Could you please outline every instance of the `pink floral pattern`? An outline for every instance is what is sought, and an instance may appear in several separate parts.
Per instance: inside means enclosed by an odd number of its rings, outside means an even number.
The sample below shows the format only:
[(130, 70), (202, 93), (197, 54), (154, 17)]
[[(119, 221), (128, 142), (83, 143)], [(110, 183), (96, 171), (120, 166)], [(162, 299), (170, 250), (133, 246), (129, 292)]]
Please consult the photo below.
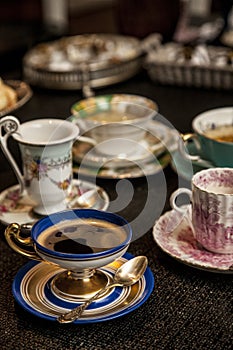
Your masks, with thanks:
[[(222, 168), (220, 172), (219, 169), (214, 168), (212, 169), (208, 169), (208, 171), (205, 170), (198, 173), (194, 176), (193, 181), (194, 185), (200, 188), (206, 189), (209, 185), (213, 185), (213, 183), (216, 187), (228, 187), (233, 189), (233, 169), (224, 169)], [(233, 190), (232, 193), (233, 195)]]
[(194, 236), (190, 225), (184, 216), (176, 211), (173, 210), (166, 213), (162, 216), (159, 219), (155, 224), (153, 231), (153, 237), (160, 248), (171, 256), (188, 265), (198, 268), (216, 272), (224, 272), (233, 273), (233, 254), (223, 254), (213, 253), (207, 250), (198, 243)]
[(11, 212), (16, 211), (14, 212), (20, 211), (25, 209), (25, 206), (21, 203), (19, 202), (20, 198), (20, 194), (19, 189), (15, 189), (8, 192), (5, 197), (0, 203), (0, 213), (4, 213)]
[(205, 248), (218, 253), (233, 253), (233, 169), (222, 168), (220, 169), (215, 168), (199, 172), (194, 176), (193, 183), (193, 196), (192, 221), (195, 232), (196, 238)]
[[(33, 204), (28, 201), (27, 195), (25, 198), (21, 196), (18, 185), (14, 186), (6, 192), (5, 196), (2, 196), (1, 200), (0, 201), (0, 216), (4, 214), (5, 213), (27, 212), (33, 209)], [(73, 181), (72, 185), (69, 192), (68, 192), (66, 200), (67, 202), (67, 206), (69, 206), (69, 202), (70, 202), (78, 196), (80, 196), (86, 192), (90, 191), (90, 189), (92, 189), (94, 185), (91, 184), (91, 185), (87, 182), (83, 181), (79, 182), (77, 179), (77, 181)]]
[(200, 208), (194, 205), (193, 212), (193, 223), (195, 230), (196, 238), (203, 246), (212, 251), (223, 252), (227, 249), (230, 251), (233, 251), (233, 226), (227, 226), (223, 223), (219, 222), (220, 216), (218, 211), (211, 211), (210, 208), (206, 208), (206, 210), (200, 210)]

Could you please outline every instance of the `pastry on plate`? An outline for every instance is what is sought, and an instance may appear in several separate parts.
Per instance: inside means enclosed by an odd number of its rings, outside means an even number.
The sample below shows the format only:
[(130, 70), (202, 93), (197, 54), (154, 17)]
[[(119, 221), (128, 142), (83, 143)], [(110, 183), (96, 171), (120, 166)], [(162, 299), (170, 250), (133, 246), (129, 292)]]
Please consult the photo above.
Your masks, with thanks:
[(0, 111), (12, 107), (17, 101), (17, 94), (15, 90), (11, 87), (3, 82), (3, 81), (0, 77)]

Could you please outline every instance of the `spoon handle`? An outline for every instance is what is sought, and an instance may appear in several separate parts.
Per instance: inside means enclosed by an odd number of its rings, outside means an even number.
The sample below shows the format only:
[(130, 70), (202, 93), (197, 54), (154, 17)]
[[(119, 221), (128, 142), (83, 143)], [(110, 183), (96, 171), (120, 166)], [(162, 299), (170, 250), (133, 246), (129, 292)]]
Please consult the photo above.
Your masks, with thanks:
[(61, 315), (57, 318), (57, 321), (60, 323), (70, 323), (74, 321), (79, 318), (87, 307), (95, 300), (106, 291), (111, 288), (112, 288), (119, 285), (118, 284), (113, 282), (107, 285), (93, 296), (82, 304), (67, 312)]

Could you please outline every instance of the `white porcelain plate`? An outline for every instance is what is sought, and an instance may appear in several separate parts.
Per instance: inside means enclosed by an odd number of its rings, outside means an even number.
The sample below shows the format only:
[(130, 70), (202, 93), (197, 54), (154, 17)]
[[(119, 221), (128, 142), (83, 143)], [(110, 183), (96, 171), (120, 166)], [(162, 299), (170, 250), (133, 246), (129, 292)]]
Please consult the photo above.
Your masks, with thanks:
[[(163, 124), (159, 122), (155, 121), (151, 121), (148, 125), (148, 130), (144, 139), (140, 142), (139, 142), (137, 147), (135, 147), (135, 153), (128, 155), (126, 154), (119, 157), (114, 157), (106, 156), (101, 154), (93, 147), (89, 144), (81, 141), (76, 141), (73, 146), (73, 157), (74, 161), (85, 166), (103, 167), (114, 168), (126, 167), (132, 165), (133, 162), (138, 165), (150, 162), (152, 162), (155, 157), (159, 157), (171, 144), (175, 139), (175, 135), (170, 128)], [(72, 121), (75, 122), (75, 119)]]
[(94, 148), (84, 142), (77, 141), (74, 145), (73, 150), (73, 172), (85, 176), (105, 178), (136, 178), (156, 174), (166, 167), (170, 162), (171, 158), (170, 154), (177, 148), (177, 133), (167, 126), (158, 121), (152, 121), (149, 126), (145, 139), (140, 142), (138, 150), (135, 150), (134, 154), (119, 158), (112, 158), (103, 156), (97, 153)]
[[(58, 267), (44, 263), (40, 263), (31, 261), (19, 270), (14, 280), (12, 290), (16, 301), (27, 311), (36, 316), (52, 321), (56, 321), (57, 317), (61, 314), (68, 311), (79, 304), (61, 298), (57, 298), (50, 290), (51, 280), (56, 274), (62, 270)], [(149, 267), (148, 267), (140, 280), (132, 286), (123, 288), (119, 287), (113, 288), (108, 294), (94, 302), (85, 310), (83, 314), (78, 320), (74, 321), (75, 324), (101, 322), (117, 318), (121, 316), (125, 315), (141, 306), (149, 297), (154, 287), (154, 277)], [(119, 267), (125, 262), (133, 257), (131, 254), (127, 253), (125, 255), (111, 264), (103, 268), (104, 272), (112, 276)]]
[(161, 249), (172, 257), (180, 261), (193, 267), (214, 272), (229, 273), (233, 274), (233, 254), (219, 254), (210, 252), (205, 249), (198, 243), (194, 237), (190, 226), (185, 218), (174, 209), (163, 214), (155, 224), (153, 230), (153, 236), (155, 241)]
[(155, 157), (153, 161), (143, 164), (139, 164), (132, 162), (127, 161), (127, 164), (122, 163), (122, 166), (117, 167), (113, 167), (107, 163), (102, 167), (96, 166), (87, 166), (81, 162), (81, 164), (75, 163), (73, 165), (73, 172), (78, 175), (84, 175), (82, 176), (105, 178), (112, 179), (135, 178), (156, 174), (163, 170), (170, 162), (170, 154), (166, 152), (157, 158)]
[[(0, 193), (0, 220), (3, 224), (7, 225), (13, 222), (17, 222), (19, 224), (23, 224), (33, 222), (39, 219), (38, 215), (33, 212), (33, 202), (26, 196), (21, 197), (19, 194), (19, 186), (15, 185), (6, 189)], [(96, 200), (92, 203), (89, 208), (101, 210), (106, 210), (109, 205), (109, 198), (106, 192), (101, 188), (92, 183), (85, 181), (74, 179), (72, 181), (72, 189), (67, 199), (67, 208), (84, 208), (76, 204), (78, 203), (74, 200), (79, 196), (83, 194), (96, 189), (98, 196), (96, 196)]]

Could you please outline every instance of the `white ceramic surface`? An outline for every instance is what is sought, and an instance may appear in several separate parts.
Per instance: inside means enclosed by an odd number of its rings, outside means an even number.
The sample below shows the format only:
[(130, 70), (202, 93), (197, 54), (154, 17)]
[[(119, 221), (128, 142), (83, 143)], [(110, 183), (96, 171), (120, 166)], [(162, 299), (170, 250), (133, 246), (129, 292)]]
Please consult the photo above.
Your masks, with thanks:
[(73, 172), (79, 176), (83, 175), (84, 176), (95, 178), (117, 179), (130, 178), (136, 178), (143, 177), (156, 174), (160, 172), (169, 165), (171, 159), (169, 154), (170, 153), (166, 152), (157, 158), (152, 159), (152, 161), (138, 164), (137, 162), (126, 159), (126, 162), (124, 164), (124, 160), (120, 160), (119, 163), (114, 161), (105, 163), (103, 167), (98, 165), (94, 166), (90, 166), (83, 163), (81, 164), (75, 163), (73, 167)]
[(138, 147), (133, 154), (116, 157), (104, 156), (96, 152), (95, 148), (90, 147), (87, 143), (76, 141), (73, 146), (73, 158), (74, 162), (73, 166), (73, 170), (76, 174), (90, 177), (113, 178), (135, 178), (152, 175), (161, 171), (169, 164), (171, 159), (170, 155), (177, 149), (177, 144), (178, 132), (169, 127), (161, 122), (153, 119), (148, 125), (148, 130), (144, 139), (140, 142)]
[[(7, 156), (16, 174), (21, 186), (21, 192), (26, 192), (30, 198), (35, 203), (34, 211), (41, 215), (46, 215), (66, 208), (65, 197), (66, 199), (72, 180), (72, 144), (79, 134), (79, 128), (67, 121), (58, 119), (38, 119), (20, 124), (19, 120), (12, 116), (6, 116), (0, 120), (2, 128), (6, 131), (6, 135), (1, 134), (1, 146), (3, 151)], [(23, 167), (23, 176), (21, 173), (8, 148), (7, 139), (10, 135), (18, 142), (21, 152)]]
[(79, 139), (74, 143), (73, 148), (73, 160), (83, 165), (88, 166), (104, 166), (106, 163), (108, 167), (117, 168), (129, 166), (133, 163), (138, 165), (147, 163), (153, 161), (155, 157), (159, 157), (165, 150), (169, 150), (176, 141), (176, 136), (172, 129), (168, 127), (160, 122), (153, 120), (148, 123), (147, 127), (147, 131), (143, 139), (135, 145), (134, 152), (131, 154), (123, 153), (116, 156), (109, 156), (99, 153), (97, 149), (93, 147)]
[[(31, 201), (27, 194), (20, 196), (19, 185), (15, 185), (6, 189), (0, 193), (0, 220), (4, 225), (8, 225), (13, 222), (21, 224), (31, 223), (37, 221), (40, 217), (34, 213), (34, 207), (35, 203)], [(95, 199), (93, 203), (91, 203), (90, 208), (101, 210), (106, 210), (109, 205), (109, 198), (107, 193), (101, 188), (90, 182), (73, 179), (71, 183), (71, 190), (68, 195), (66, 199), (66, 208), (74, 207), (79, 208), (78, 204), (76, 200), (79, 196), (84, 194), (90, 191), (96, 190), (99, 194)]]
[(44, 261), (50, 262), (64, 269), (75, 271), (80, 271), (86, 269), (94, 269), (102, 267), (111, 263), (119, 258), (125, 254), (128, 248), (129, 244), (128, 244), (123, 247), (123, 248), (118, 250), (112, 254), (111, 254), (90, 259), (80, 258), (79, 260), (78, 258), (74, 259), (65, 259), (57, 258), (53, 255), (43, 254), (43, 252), (38, 249), (36, 249), (36, 250), (38, 254), (42, 259)]

